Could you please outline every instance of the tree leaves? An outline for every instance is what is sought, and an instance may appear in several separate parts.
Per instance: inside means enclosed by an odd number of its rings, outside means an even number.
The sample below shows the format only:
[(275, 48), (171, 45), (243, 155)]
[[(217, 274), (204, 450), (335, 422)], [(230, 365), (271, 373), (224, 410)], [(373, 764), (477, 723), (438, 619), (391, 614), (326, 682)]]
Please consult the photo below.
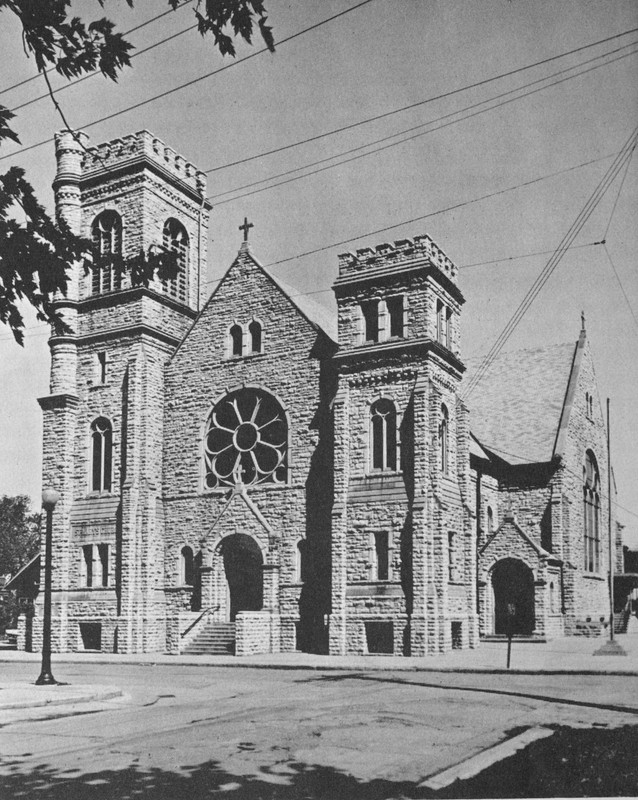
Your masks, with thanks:
[[(39, 320), (50, 322), (59, 333), (68, 330), (51, 302), (57, 293), (66, 294), (68, 281), (67, 270), (71, 264), (81, 262), (87, 272), (91, 267), (91, 242), (74, 235), (63, 221), (56, 225), (38, 201), (22, 169), (15, 167), (0, 176), (0, 321), (9, 327), (18, 343), (22, 345), (24, 322), (17, 303), (25, 299), (36, 309)], [(52, 68), (68, 80), (97, 70), (115, 82), (121, 70), (130, 65), (130, 51), (134, 48), (106, 17), (86, 23), (78, 16), (70, 16), (71, 0), (0, 0), (0, 11), (12, 11), (21, 21), (23, 45), (27, 56), (33, 56), (37, 70), (43, 73)], [(212, 35), (215, 46), (222, 55), (236, 56), (234, 38), (240, 38), (251, 45), (256, 24), (268, 49), (274, 52), (274, 41), (262, 0), (196, 0), (193, 7), (201, 35)], [(121, 275), (128, 274), (132, 285), (149, 285), (155, 275), (161, 280), (173, 279), (179, 270), (175, 255), (158, 248), (147, 253), (141, 252), (111, 265)], [(10, 124), (15, 114), (0, 105), (0, 146), (6, 141), (21, 142)], [(184, 0), (168, 0), (169, 7), (174, 10), (184, 4)], [(103, 8), (106, 0), (97, 0)], [(63, 111), (56, 105), (57, 109), (64, 119)]]

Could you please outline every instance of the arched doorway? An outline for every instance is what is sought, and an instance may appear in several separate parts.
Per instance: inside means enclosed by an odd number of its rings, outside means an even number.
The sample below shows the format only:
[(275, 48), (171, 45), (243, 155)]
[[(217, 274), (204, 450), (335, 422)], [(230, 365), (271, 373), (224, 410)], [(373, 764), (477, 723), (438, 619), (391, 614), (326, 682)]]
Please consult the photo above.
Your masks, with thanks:
[(250, 536), (243, 534), (233, 534), (223, 539), (219, 551), (228, 588), (228, 602), (227, 611), (230, 621), (234, 621), (238, 612), (243, 611), (257, 611), (263, 609), (263, 560), (261, 550), (255, 541)]
[(506, 558), (496, 564), (492, 571), (492, 585), (494, 596), (494, 634), (507, 634), (510, 630), (515, 635), (531, 635), (535, 627), (535, 610), (534, 579), (532, 570), (520, 560), (510, 558)]

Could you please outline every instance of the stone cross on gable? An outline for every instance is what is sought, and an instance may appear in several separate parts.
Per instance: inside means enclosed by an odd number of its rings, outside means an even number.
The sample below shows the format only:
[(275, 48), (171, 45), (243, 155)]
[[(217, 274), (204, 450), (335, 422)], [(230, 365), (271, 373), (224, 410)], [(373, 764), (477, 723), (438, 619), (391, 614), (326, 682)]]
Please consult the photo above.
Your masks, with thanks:
[(243, 239), (244, 243), (248, 241), (248, 233), (250, 228), (254, 227), (254, 225), (248, 221), (246, 216), (243, 224), (239, 226), (239, 230), (243, 231), (244, 234)]

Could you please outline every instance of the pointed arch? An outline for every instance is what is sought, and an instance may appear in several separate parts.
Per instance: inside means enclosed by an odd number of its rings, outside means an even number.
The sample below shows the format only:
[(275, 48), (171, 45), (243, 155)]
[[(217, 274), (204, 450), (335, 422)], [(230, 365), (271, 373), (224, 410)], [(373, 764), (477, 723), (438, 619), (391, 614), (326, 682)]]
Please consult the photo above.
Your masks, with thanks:
[(163, 232), (163, 245), (166, 250), (176, 254), (178, 271), (177, 275), (172, 279), (162, 281), (162, 286), (165, 293), (183, 303), (187, 303), (189, 254), (189, 237), (184, 225), (175, 218), (170, 218), (165, 221)]
[(92, 294), (98, 294), (113, 291), (121, 288), (121, 267), (123, 227), (120, 215), (113, 210), (108, 209), (100, 213), (94, 220), (92, 224), (93, 259)]
[(600, 490), (600, 476), (596, 458), (592, 450), (586, 450), (583, 468), (583, 510), (584, 532), (584, 569), (588, 572), (599, 572), (601, 565), (601, 540), (600, 519), (601, 513)]
[(386, 398), (380, 398), (371, 405), (370, 412), (370, 466), (373, 471), (396, 471), (398, 462), (397, 419), (397, 411), (393, 401)]
[(441, 472), (446, 475), (449, 473), (449, 412), (445, 404), (441, 404), (439, 419), (438, 435), (439, 451), (439, 464)]
[(95, 492), (110, 492), (112, 487), (112, 424), (106, 417), (98, 417), (91, 424), (91, 490)]

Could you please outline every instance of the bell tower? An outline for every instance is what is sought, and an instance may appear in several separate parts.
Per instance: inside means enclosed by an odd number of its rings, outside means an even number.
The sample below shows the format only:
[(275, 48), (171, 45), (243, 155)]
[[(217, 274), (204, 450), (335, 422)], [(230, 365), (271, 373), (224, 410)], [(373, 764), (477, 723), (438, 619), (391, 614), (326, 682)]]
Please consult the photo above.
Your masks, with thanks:
[[(39, 400), (44, 413), (44, 448), (43, 481), (62, 493), (54, 517), (53, 645), (59, 650), (99, 649), (103, 651), (137, 652), (164, 647), (163, 544), (162, 517), (158, 512), (161, 482), (164, 393), (164, 367), (194, 320), (203, 297), (210, 204), (206, 199), (206, 175), (146, 130), (89, 148), (86, 134), (63, 131), (56, 136), (57, 173), (53, 184), (58, 218), (66, 220), (72, 230), (93, 242), (93, 266), (86, 271), (82, 264), (70, 265), (68, 295), (56, 298), (56, 306), (70, 329), (62, 333), (55, 330), (49, 342), (52, 355), (50, 395)], [(128, 265), (135, 269), (150, 255), (163, 249), (176, 253), (179, 274), (169, 281), (153, 277), (148, 286), (136, 285)]]
[(333, 654), (378, 652), (419, 655), (450, 649), (453, 638), (471, 641), (476, 627), (473, 612), (474, 561), (470, 522), (463, 502), (469, 492), (469, 470), (467, 413), (457, 394), (464, 369), (460, 356), (459, 323), (463, 296), (457, 285), (457, 267), (429, 237), (424, 235), (339, 255), (339, 273), (334, 286), (338, 308), (339, 350), (335, 357), (339, 380), (334, 406), (335, 448), (335, 499), (332, 532), (332, 613), (330, 619), (330, 649)]

